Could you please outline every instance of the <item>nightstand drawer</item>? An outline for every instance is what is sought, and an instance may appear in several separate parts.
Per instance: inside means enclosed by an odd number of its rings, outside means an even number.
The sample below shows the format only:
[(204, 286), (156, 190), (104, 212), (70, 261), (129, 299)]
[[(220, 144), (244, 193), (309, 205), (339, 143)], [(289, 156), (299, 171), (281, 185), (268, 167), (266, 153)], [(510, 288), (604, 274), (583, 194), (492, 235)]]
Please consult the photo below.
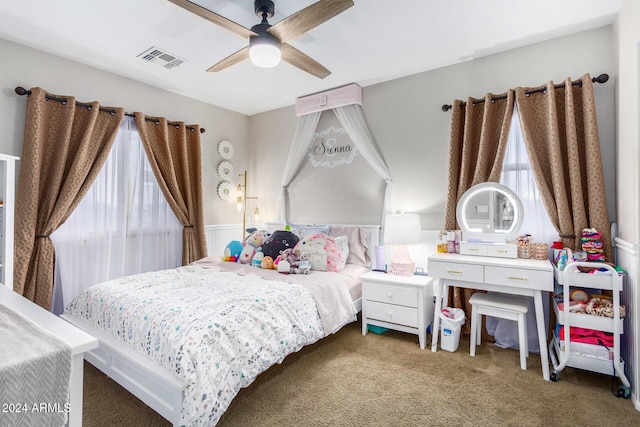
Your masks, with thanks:
[(367, 318), (375, 319), (383, 321), (418, 328), (418, 309), (390, 304), (386, 304), (373, 301), (366, 301), (366, 312)]
[(428, 267), (429, 275), (443, 279), (482, 283), (484, 280), (484, 265), (469, 264), (450, 262), (439, 262), (429, 261)]
[(415, 287), (404, 287), (365, 282), (365, 297), (367, 301), (375, 301), (411, 307), (418, 307), (418, 289)]
[(549, 283), (553, 284), (551, 274), (545, 271), (503, 267), (485, 266), (485, 282), (489, 284), (493, 284), (518, 287), (522, 287), (528, 289), (534, 289), (549, 290)]

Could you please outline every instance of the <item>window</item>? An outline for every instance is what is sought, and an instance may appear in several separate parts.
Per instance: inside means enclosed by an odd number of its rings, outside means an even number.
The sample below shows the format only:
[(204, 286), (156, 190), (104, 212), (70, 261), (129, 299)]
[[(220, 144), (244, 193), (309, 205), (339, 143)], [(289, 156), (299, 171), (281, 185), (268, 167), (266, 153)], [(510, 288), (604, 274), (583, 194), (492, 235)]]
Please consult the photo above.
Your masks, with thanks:
[(133, 274), (177, 267), (182, 263), (182, 226), (164, 198), (148, 161), (133, 118), (125, 116), (108, 158), (93, 185), (78, 206), (64, 224), (51, 236), (56, 250), (56, 257), (53, 310), (57, 314), (62, 312), (65, 305), (84, 289), (100, 282)]
[(508, 186), (519, 196), (523, 204), (524, 212), (524, 220), (519, 234), (530, 234), (536, 242), (546, 243), (550, 244), (558, 238), (558, 234), (551, 222), (545, 208), (536, 184), (531, 165), (524, 142), (520, 125), (517, 104), (514, 109), (500, 183)]

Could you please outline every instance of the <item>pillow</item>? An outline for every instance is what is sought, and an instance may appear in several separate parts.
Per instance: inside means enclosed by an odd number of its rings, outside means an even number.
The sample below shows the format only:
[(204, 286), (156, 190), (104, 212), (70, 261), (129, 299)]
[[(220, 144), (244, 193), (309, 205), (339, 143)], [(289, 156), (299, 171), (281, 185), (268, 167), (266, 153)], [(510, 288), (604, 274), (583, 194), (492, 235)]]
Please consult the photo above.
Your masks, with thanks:
[(282, 230), (278, 230), (273, 232), (270, 236), (266, 238), (262, 244), (262, 251), (265, 257), (268, 256), (275, 260), (279, 256), (281, 251), (290, 248), (294, 248), (299, 241), (299, 238), (295, 234), (290, 231)]
[(368, 250), (368, 245), (367, 241), (368, 237), (368, 233), (362, 228), (355, 226), (330, 226), (329, 236), (341, 236), (346, 235), (348, 239), (348, 243), (349, 253), (346, 262), (348, 264), (362, 265), (368, 268), (371, 266), (371, 259)]
[(332, 237), (322, 233), (314, 233), (308, 235), (297, 243), (294, 249), (300, 260), (310, 261), (312, 270), (338, 272), (341, 267), (341, 254), (337, 244)]
[(290, 224), (291, 230), (294, 234), (296, 234), (301, 240), (309, 234), (320, 233), (327, 235), (329, 234), (329, 225), (314, 225), (294, 224)]
[(341, 254), (341, 263), (340, 270), (344, 269), (349, 254), (348, 237), (345, 235), (341, 236), (333, 238), (338, 247)]

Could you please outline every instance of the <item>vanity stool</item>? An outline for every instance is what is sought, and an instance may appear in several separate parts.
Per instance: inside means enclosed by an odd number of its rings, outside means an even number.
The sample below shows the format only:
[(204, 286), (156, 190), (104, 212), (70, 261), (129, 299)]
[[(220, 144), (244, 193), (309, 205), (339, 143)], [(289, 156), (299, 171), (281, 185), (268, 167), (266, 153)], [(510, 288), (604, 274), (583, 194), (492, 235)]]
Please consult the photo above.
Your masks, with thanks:
[(529, 298), (513, 295), (498, 293), (491, 293), (475, 292), (468, 301), (472, 305), (471, 324), (470, 347), (470, 355), (475, 357), (475, 347), (481, 343), (481, 337), (482, 315), (490, 316), (517, 321), (518, 323), (518, 328), (520, 359), (520, 365), (522, 370), (526, 370), (526, 359), (528, 356), (528, 345), (526, 331), (526, 315), (528, 311), (529, 303)]

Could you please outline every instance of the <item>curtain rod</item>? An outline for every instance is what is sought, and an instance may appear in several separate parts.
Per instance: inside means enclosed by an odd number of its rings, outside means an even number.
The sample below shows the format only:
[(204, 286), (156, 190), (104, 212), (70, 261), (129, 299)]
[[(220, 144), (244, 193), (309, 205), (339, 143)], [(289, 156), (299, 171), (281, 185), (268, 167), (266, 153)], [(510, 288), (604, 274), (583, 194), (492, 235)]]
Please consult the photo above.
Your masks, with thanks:
[[(15, 93), (22, 96), (27, 95), (31, 95), (31, 91), (19, 86), (15, 88)], [(52, 100), (57, 101), (63, 104), (63, 105), (67, 103), (67, 98), (62, 98), (54, 97), (49, 95), (45, 95), (47, 100)], [(115, 115), (115, 110), (108, 109), (100, 106), (99, 110)], [(154, 118), (146, 117), (145, 120), (153, 122), (156, 124), (160, 124), (160, 121)], [(76, 101), (77, 106), (85, 107), (89, 107), (92, 105), (88, 103), (83, 103)], [(134, 117), (134, 113), (125, 113), (125, 115), (130, 117)], [(192, 131), (196, 129), (191, 126), (186, 126), (186, 128)], [(174, 122), (167, 122), (171, 125), (178, 126), (178, 124)], [(207, 131), (203, 128), (200, 128), (200, 133), (204, 133)]]
[[(600, 75), (591, 79), (593, 83), (603, 83), (607, 82), (609, 78), (609, 74), (600, 74)], [(542, 92), (546, 91), (546, 88), (538, 88), (526, 92), (526, 95)], [(445, 104), (441, 107), (443, 112), (449, 111), (453, 106)], [(505, 95), (494, 97), (490, 99), (494, 100), (498, 100), (505, 99), (508, 97)], [(559, 85), (554, 85), (554, 89), (560, 89), (566, 86), (563, 84), (557, 84)], [(583, 86), (581, 81), (573, 81), (572, 84), (573, 85)], [(473, 105), (485, 102), (484, 98), (473, 103)], [(463, 105), (467, 104), (464, 101), (462, 104)]]

